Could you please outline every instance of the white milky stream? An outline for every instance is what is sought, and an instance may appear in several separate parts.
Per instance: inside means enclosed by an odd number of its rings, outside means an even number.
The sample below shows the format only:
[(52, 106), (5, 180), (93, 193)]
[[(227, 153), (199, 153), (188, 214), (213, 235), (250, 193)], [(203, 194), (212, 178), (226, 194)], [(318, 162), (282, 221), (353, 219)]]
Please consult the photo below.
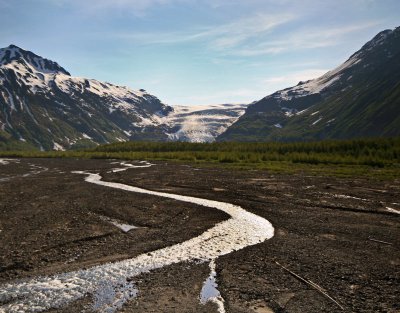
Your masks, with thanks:
[[(48, 171), (47, 167), (40, 166), (30, 163), (28, 163), (29, 166), (31, 170), (28, 172), (23, 174), (17, 175), (12, 176), (0, 177), (0, 182), (7, 182), (15, 178), (32, 176), (35, 175), (39, 174), (43, 172)], [(0, 165), (7, 165), (11, 163), (11, 162), (18, 163), (21, 161), (18, 159), (0, 159)]]
[[(130, 298), (136, 295), (137, 291), (130, 278), (146, 272), (180, 262), (197, 260), (209, 261), (243, 248), (260, 243), (274, 236), (274, 229), (269, 221), (245, 210), (239, 206), (228, 203), (194, 197), (154, 191), (119, 183), (103, 181), (101, 176), (97, 173), (75, 172), (74, 173), (87, 175), (85, 181), (102, 186), (159, 197), (167, 198), (221, 210), (231, 216), (229, 219), (217, 224), (200, 235), (184, 242), (129, 259), (113, 263), (109, 263), (85, 269), (22, 281), (12, 282), (0, 285), (0, 312), (39, 312), (54, 308), (62, 307), (87, 295), (92, 295), (94, 299), (93, 311), (102, 312), (114, 312), (119, 308)], [(145, 167), (150, 165), (141, 165)]]
[(0, 165), (5, 165), (10, 164), (8, 163), (14, 161), (14, 159), (0, 158)]

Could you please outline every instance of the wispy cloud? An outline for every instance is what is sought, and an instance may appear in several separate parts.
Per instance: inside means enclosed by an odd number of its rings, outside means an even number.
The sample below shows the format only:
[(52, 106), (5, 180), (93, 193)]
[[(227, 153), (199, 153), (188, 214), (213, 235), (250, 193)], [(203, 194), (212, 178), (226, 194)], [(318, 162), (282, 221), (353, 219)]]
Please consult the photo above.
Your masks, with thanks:
[(366, 29), (375, 27), (381, 23), (378, 21), (369, 22), (360, 24), (348, 25), (339, 27), (319, 29), (305, 29), (288, 33), (285, 37), (285, 39), (279, 40), (265, 40), (264, 42), (253, 45), (249, 45), (240, 49), (233, 51), (232, 54), (243, 56), (254, 56), (266, 54), (275, 54), (283, 52), (304, 49), (310, 49), (335, 46), (341, 43), (347, 36)]
[(239, 8), (256, 6), (267, 7), (284, 5), (287, 3), (289, 7), (291, 2), (296, 4), (296, 0), (246, 0), (246, 3), (242, 0), (36, 0), (39, 1), (45, 2), (51, 5), (65, 5), (72, 6), (79, 8), (83, 11), (88, 11), (94, 14), (106, 14), (113, 11), (122, 9), (129, 13), (130, 12), (136, 14), (138, 11), (143, 13), (148, 10), (162, 6), (177, 4), (185, 4), (203, 6), (213, 10), (218, 9), (222, 9), (225, 7), (237, 7)]
[(213, 48), (218, 49), (225, 49), (237, 46), (245, 42), (250, 39), (265, 35), (269, 33), (274, 29), (295, 19), (295, 16), (291, 14), (272, 15), (268, 14), (258, 14), (249, 18), (245, 18), (238, 21), (217, 27), (209, 31), (209, 35), (211, 35), (212, 39), (211, 43)]
[[(215, 24), (199, 26), (191, 26), (185, 31), (173, 29), (165, 31), (154, 29), (150, 31), (118, 29), (109, 33), (109, 37), (116, 38), (139, 45), (154, 45), (199, 44), (209, 51), (213, 51), (220, 55), (230, 55), (240, 57), (250, 57), (263, 55), (284, 53), (289, 51), (331, 47), (339, 45), (347, 38), (366, 29), (376, 27), (382, 21), (370, 21), (339, 26), (325, 24), (320, 28), (317, 24), (312, 28), (303, 26), (309, 14), (301, 8), (292, 0), (285, 0), (278, 3), (272, 0), (263, 0), (254, 2), (259, 2), (270, 3), (271, 13), (260, 12), (246, 16), (234, 21), (224, 22), (220, 24)], [(199, 2), (195, 0), (59, 0), (41, 0), (51, 3), (72, 6), (90, 14), (104, 13), (116, 11), (129, 12), (139, 16), (143, 15), (152, 9), (163, 6), (188, 4), (193, 5)], [(242, 0), (202, 0), (202, 4), (212, 10), (238, 3)], [(277, 13), (271, 9), (284, 4), (284, 8)], [(373, 2), (376, 0), (355, 0), (361, 3)], [(313, 0), (307, 0), (309, 5), (318, 3)], [(102, 32), (101, 36), (106, 35)]]
[(217, 50), (223, 50), (239, 46), (249, 40), (268, 34), (278, 27), (295, 19), (295, 15), (289, 14), (272, 15), (259, 13), (250, 17), (240, 19), (237, 21), (223, 24), (197, 28), (188, 31), (180, 32), (152, 32), (148, 33), (126, 32), (121, 32), (111, 35), (128, 40), (136, 40), (143, 44), (173, 44), (197, 41), (205, 43), (211, 48)]
[(261, 88), (238, 88), (234, 89), (226, 89), (216, 92), (199, 95), (189, 96), (179, 98), (174, 104), (183, 105), (193, 104), (198, 105), (212, 104), (223, 103), (249, 103), (256, 100), (260, 99), (266, 95), (265, 89)]
[(41, 0), (50, 4), (55, 5), (72, 7), (84, 14), (89, 15), (101, 15), (108, 14), (111, 12), (119, 11), (132, 14), (133, 15), (141, 16), (145, 14), (148, 10), (158, 6), (164, 5), (189, 3), (195, 0), (83, 0)]
[(309, 70), (305, 70), (296, 72), (289, 73), (291, 74), (276, 76), (268, 77), (263, 80), (263, 83), (267, 85), (270, 84), (284, 84), (285, 86), (289, 86), (295, 84), (296, 84), (300, 81), (304, 81), (316, 78), (324, 74), (329, 71), (326, 69), (307, 69)]
[(138, 11), (140, 12), (146, 10), (155, 6), (163, 5), (167, 5), (173, 3), (181, 3), (188, 2), (188, 0), (97, 0), (87, 1), (85, 2), (89, 2), (91, 10), (100, 10), (104, 11), (112, 9), (130, 9), (134, 11)]
[(253, 101), (258, 100), (278, 90), (296, 85), (300, 81), (304, 81), (316, 78), (324, 74), (329, 70), (326, 69), (309, 69), (278, 76), (270, 76), (265, 78), (253, 79), (251, 88), (245, 87), (241, 87), (233, 89), (221, 89), (210, 93), (205, 93), (201, 95), (194, 95), (183, 97), (174, 102), (177, 104), (197, 104), (228, 103), (249, 103)]
[(260, 13), (249, 17), (243, 18), (233, 22), (223, 24), (191, 29), (186, 31), (158, 32), (121, 32), (110, 34), (111, 36), (133, 42), (139, 45), (169, 45), (191, 43), (199, 43), (209, 50), (215, 51), (221, 55), (229, 55), (243, 57), (249, 57), (270, 54), (278, 54), (290, 51), (331, 47), (339, 45), (345, 40), (357, 33), (375, 27), (381, 23), (380, 21), (373, 21), (361, 23), (350, 24), (338, 27), (325, 26), (321, 28), (316, 27), (312, 28), (294, 29), (291, 27), (284, 29), (281, 28), (294, 21), (298, 18), (294, 14), (286, 13), (278, 15), (273, 15)]

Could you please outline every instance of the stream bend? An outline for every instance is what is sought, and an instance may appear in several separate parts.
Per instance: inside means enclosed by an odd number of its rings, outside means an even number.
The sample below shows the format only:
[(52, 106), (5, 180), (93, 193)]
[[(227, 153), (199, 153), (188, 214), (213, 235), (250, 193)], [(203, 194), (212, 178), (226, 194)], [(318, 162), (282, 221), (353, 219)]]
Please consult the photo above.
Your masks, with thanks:
[(118, 309), (137, 292), (133, 283), (127, 281), (127, 279), (149, 271), (176, 263), (196, 260), (209, 261), (237, 250), (260, 243), (273, 237), (274, 229), (269, 221), (245, 210), (239, 206), (228, 203), (188, 196), (148, 190), (120, 183), (103, 181), (99, 174), (79, 171), (72, 172), (86, 175), (85, 181), (101, 186), (176, 200), (217, 209), (230, 215), (229, 219), (217, 224), (200, 235), (184, 242), (132, 258), (117, 262), (105, 264), (82, 270), (58, 274), (52, 276), (35, 278), (27, 281), (9, 283), (0, 286), (0, 312), (39, 312), (54, 308), (62, 307), (89, 294), (94, 296), (94, 304), (93, 309), (98, 312), (112, 312)]

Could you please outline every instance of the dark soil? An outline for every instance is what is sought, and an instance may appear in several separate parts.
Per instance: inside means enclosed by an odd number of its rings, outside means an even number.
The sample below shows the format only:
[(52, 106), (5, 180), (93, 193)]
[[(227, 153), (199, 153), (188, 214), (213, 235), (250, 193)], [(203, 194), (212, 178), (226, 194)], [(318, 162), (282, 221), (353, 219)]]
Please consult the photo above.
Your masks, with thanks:
[[(387, 207), (400, 210), (400, 181), (375, 181), (364, 179), (349, 179), (300, 175), (278, 175), (263, 171), (233, 171), (217, 168), (197, 168), (187, 165), (159, 163), (154, 167), (133, 169), (116, 173), (107, 173), (112, 168), (118, 166), (106, 160), (41, 159), (21, 159), (20, 163), (0, 164), (0, 283), (41, 275), (47, 275), (129, 258), (192, 238), (228, 217), (223, 212), (204, 207), (172, 200), (118, 190), (87, 183), (82, 175), (72, 174), (72, 170), (84, 170), (101, 173), (106, 181), (116, 181), (148, 189), (223, 201), (236, 204), (269, 220), (275, 228), (275, 236), (266, 242), (217, 258), (217, 278), (227, 313), (246, 312), (344, 312), (339, 307), (307, 284), (292, 275), (277, 263), (320, 286), (349, 312), (400, 312), (398, 297), (400, 290), (400, 215), (388, 212)], [(202, 284), (209, 274), (208, 264), (183, 263), (170, 266), (142, 275), (135, 281), (140, 294), (126, 304), (120, 312), (217, 312), (214, 304), (201, 305), (198, 300)], [(91, 299), (86, 298), (66, 308), (50, 312), (79, 312), (90, 308)], [(125, 233), (105, 220), (104, 216), (142, 227)]]

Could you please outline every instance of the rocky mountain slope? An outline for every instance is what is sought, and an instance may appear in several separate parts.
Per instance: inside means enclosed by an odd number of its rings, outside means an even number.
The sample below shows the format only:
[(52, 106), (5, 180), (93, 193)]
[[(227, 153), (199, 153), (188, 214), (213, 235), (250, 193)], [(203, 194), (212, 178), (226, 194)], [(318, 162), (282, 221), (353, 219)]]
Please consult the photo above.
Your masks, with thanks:
[(33, 53), (12, 45), (0, 50), (0, 142), (15, 140), (45, 150), (75, 148), (101, 143), (139, 139), (164, 140), (168, 138), (161, 124), (161, 119), (167, 115), (172, 109), (144, 90), (134, 91), (128, 88), (94, 80), (71, 76), (66, 70), (54, 62), (38, 56)]
[(293, 87), (278, 91), (250, 105), (243, 116), (216, 139), (222, 141), (263, 141), (272, 140), (289, 141), (304, 140), (335, 139), (376, 136), (400, 136), (400, 27), (393, 30), (382, 31), (355, 53), (344, 63), (335, 69), (316, 79), (302, 82)]
[(111, 142), (134, 140), (211, 142), (243, 114), (246, 106), (229, 104), (204, 106), (179, 106), (173, 107), (163, 104), (160, 100), (143, 90), (134, 91), (129, 88), (95, 80), (71, 76), (69, 72), (55, 62), (41, 57), (11, 44), (8, 48), (0, 49), (0, 149), (5, 142), (14, 147), (22, 147), (39, 148), (43, 150), (57, 150), (89, 147), (93, 145)]

